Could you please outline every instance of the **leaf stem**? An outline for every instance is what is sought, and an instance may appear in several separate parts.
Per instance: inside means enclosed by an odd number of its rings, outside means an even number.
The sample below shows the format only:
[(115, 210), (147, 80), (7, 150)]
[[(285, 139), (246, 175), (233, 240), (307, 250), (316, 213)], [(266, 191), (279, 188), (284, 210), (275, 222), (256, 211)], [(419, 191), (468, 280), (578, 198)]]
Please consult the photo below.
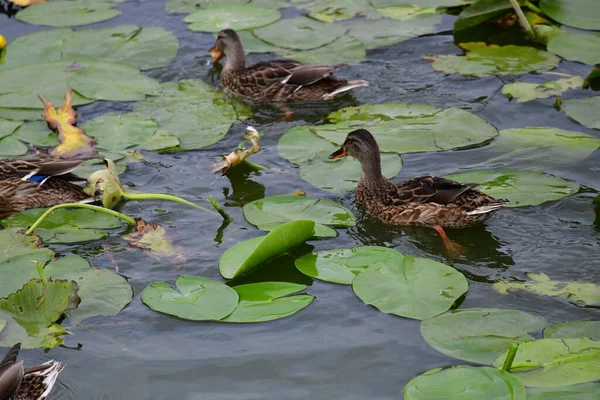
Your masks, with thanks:
[(524, 3), (524, 7), (525, 6), (530, 9), (530, 10), (535, 12), (539, 14), (545, 14), (541, 9), (534, 5), (529, 1), (527, 1)]
[(232, 221), (233, 219), (217, 202), (213, 197), (214, 196), (210, 196), (209, 195), (208, 200), (221, 216), (227, 221)]
[(509, 0), (517, 15), (520, 23), (523, 28), (531, 37), (535, 39), (536, 37), (535, 33), (530, 25), (517, 1), (518, 0)]
[(44, 272), (44, 264), (36, 261), (35, 263), (36, 265), (37, 271), (44, 286), (47, 284), (47, 279)]
[(62, 204), (52, 207), (42, 214), (36, 221), (25, 233), (27, 235), (31, 234), (46, 218), (56, 210), (62, 208), (80, 208), (89, 209), (101, 212), (117, 217), (126, 221), (130, 224), (135, 225), (135, 220), (130, 217), (126, 215), (113, 210), (102, 207), (92, 205), (88, 204), (76, 203), (69, 203), (65, 204)]
[(509, 349), (504, 363), (502, 369), (503, 371), (510, 372), (510, 370), (512, 366), (514, 360), (519, 346), (518, 344), (511, 344), (511, 345), (510, 349)]
[(185, 204), (198, 209), (209, 212), (215, 215), (218, 215), (215, 212), (205, 207), (198, 205), (176, 196), (166, 194), (152, 193), (132, 193), (126, 192), (123, 194), (123, 198), (131, 200), (164, 200), (176, 202), (183, 204)]
[(256, 169), (262, 169), (269, 170), (270, 168), (263, 166), (262, 165), (247, 161), (247, 160), (242, 161), (247, 164), (249, 166)]

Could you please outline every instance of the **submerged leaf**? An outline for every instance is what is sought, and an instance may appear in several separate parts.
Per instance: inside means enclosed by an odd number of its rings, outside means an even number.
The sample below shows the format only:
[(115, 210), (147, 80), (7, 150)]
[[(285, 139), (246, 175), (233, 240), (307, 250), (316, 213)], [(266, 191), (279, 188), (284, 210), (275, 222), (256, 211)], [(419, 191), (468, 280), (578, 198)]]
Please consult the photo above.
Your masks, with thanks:
[(540, 84), (533, 83), (519, 82), (504, 85), (501, 92), (511, 99), (516, 98), (519, 103), (523, 103), (537, 99), (545, 99), (554, 96), (558, 96), (570, 89), (581, 88), (584, 81), (583, 77), (579, 76), (575, 76), (570, 78), (566, 78)]
[(163, 227), (159, 225), (153, 225), (148, 223), (141, 218), (136, 218), (136, 230), (131, 235), (125, 236), (125, 240), (129, 241), (130, 246), (137, 247), (142, 249), (148, 251), (151, 256), (158, 260), (165, 259), (175, 259), (176, 263), (182, 263), (186, 261), (185, 256), (177, 249), (175, 249), (171, 241)]

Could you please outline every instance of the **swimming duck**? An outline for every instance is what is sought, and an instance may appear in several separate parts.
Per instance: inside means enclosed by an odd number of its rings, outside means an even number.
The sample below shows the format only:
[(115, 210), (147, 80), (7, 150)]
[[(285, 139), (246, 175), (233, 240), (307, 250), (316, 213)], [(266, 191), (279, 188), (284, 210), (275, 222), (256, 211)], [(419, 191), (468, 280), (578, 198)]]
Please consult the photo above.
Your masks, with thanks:
[(448, 239), (443, 228), (462, 228), (471, 226), (485, 221), (509, 201), (504, 199), (499, 200), (474, 189), (477, 184), (464, 184), (444, 178), (432, 176), (422, 176), (397, 184), (386, 179), (381, 172), (380, 152), (377, 142), (371, 133), (363, 128), (349, 133), (340, 149), (331, 154), (328, 158), (333, 159), (351, 156), (359, 161), (363, 171), (355, 192), (356, 201), (370, 213), (386, 223), (399, 226), (423, 226), (432, 227), (439, 233), (448, 249), (452, 252), (460, 251), (456, 244)]
[(86, 201), (91, 201), (90, 197), (83, 192), (83, 188), (72, 183), (70, 181), (85, 180), (70, 173), (85, 160), (77, 159), (8, 159), (0, 161), (0, 212), (6, 212), (19, 211), (31, 208), (50, 207), (59, 204)]
[(12, 347), (0, 363), (0, 400), (45, 400), (52, 389), (60, 372), (64, 369), (65, 364), (52, 360), (41, 365), (35, 366), (25, 369), (23, 366), (23, 361), (17, 361), (17, 357), (21, 347), (20, 343)]
[(362, 80), (348, 81), (334, 77), (333, 70), (346, 64), (327, 65), (305, 64), (296, 61), (285, 59), (279, 59), (259, 62), (250, 67), (246, 67), (245, 53), (240, 38), (234, 30), (226, 29), (219, 32), (216, 43), (209, 51), (215, 64), (223, 57), (227, 57), (226, 63), (221, 72), (220, 83), (224, 90), (256, 101), (267, 102), (316, 101), (333, 99), (356, 87), (368, 86), (367, 82)]

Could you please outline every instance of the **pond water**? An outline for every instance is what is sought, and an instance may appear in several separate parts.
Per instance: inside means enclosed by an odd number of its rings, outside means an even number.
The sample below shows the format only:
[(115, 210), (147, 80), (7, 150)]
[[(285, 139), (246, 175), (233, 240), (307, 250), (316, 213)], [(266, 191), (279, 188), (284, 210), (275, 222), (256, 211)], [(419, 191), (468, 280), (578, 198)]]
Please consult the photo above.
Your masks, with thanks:
[[(366, 245), (384, 245), (409, 255), (431, 258), (451, 265), (468, 276), (470, 288), (460, 307), (510, 307), (543, 316), (551, 323), (577, 319), (599, 319), (599, 309), (577, 307), (564, 300), (524, 294), (502, 295), (493, 290), (490, 283), (496, 279), (525, 278), (525, 272), (543, 272), (558, 280), (586, 280), (599, 282), (600, 211), (591, 202), (599, 185), (600, 151), (576, 165), (548, 159), (542, 167), (515, 159), (505, 160), (502, 167), (540, 170), (574, 180), (583, 187), (578, 194), (542, 206), (504, 209), (482, 226), (449, 232), (452, 238), (468, 248), (466, 255), (450, 260), (433, 229), (390, 229), (357, 209), (351, 192), (340, 197), (312, 186), (298, 176), (297, 167), (277, 155), (277, 139), (291, 126), (322, 121), (328, 113), (346, 105), (397, 101), (463, 108), (480, 116), (500, 129), (528, 126), (552, 126), (599, 136), (600, 132), (583, 127), (552, 107), (552, 100), (512, 103), (499, 91), (510, 78), (475, 78), (436, 72), (422, 56), (461, 53), (450, 33), (440, 33), (369, 51), (366, 63), (342, 68), (338, 75), (350, 79), (366, 79), (371, 86), (355, 90), (352, 96), (321, 107), (299, 107), (293, 119), (281, 122), (281, 114), (271, 108), (255, 109), (256, 115), (246, 122), (263, 134), (260, 153), (252, 156), (252, 161), (273, 168), (262, 172), (239, 170), (227, 178), (209, 173), (216, 156), (229, 153), (239, 142), (246, 125), (235, 125), (222, 141), (205, 149), (173, 154), (145, 154), (149, 162), (132, 164), (121, 179), (126, 184), (147, 192), (174, 193), (197, 203), (212, 194), (236, 220), (224, 230), (222, 240), (217, 237), (221, 219), (175, 203), (131, 202), (119, 207), (124, 212), (164, 226), (174, 237), (175, 245), (183, 247), (187, 262), (180, 265), (159, 261), (127, 245), (118, 229), (104, 240), (75, 245), (54, 247), (59, 254), (77, 253), (87, 258), (92, 265), (115, 270), (128, 277), (136, 295), (130, 305), (115, 317), (90, 319), (73, 328), (65, 340), (67, 347), (53, 349), (47, 354), (35, 349), (22, 351), (28, 364), (53, 358), (67, 362), (52, 399), (274, 399), (401, 399), (404, 385), (417, 374), (438, 366), (465, 364), (430, 348), (419, 332), (420, 322), (385, 314), (364, 304), (349, 287), (314, 281), (295, 270), (292, 257), (285, 257), (244, 281), (279, 280), (309, 284), (308, 292), (317, 298), (308, 308), (288, 318), (261, 324), (194, 323), (154, 312), (140, 302), (140, 292), (153, 280), (173, 282), (177, 275), (190, 274), (221, 280), (217, 265), (222, 253), (237, 242), (264, 234), (244, 221), (241, 205), (267, 195), (286, 194), (301, 188), (311, 196), (329, 198), (355, 211), (359, 223), (334, 239), (308, 242), (318, 250)], [(118, 5), (123, 15), (93, 27), (124, 25), (161, 26), (175, 33), (180, 42), (179, 55), (169, 66), (147, 73), (162, 82), (197, 78), (215, 84), (218, 76), (209, 64), (207, 51), (214, 42), (213, 35), (189, 31), (181, 20), (184, 15), (167, 15), (163, 0), (149, 0)], [(404, 167), (397, 180), (425, 174), (442, 175), (466, 170), (493, 157), (485, 146), (468, 150), (403, 155)], [(104, 113), (131, 111), (133, 103), (99, 103), (78, 108), (80, 123)], [(41, 29), (0, 15), (0, 31), (8, 40)], [(590, 67), (563, 61), (556, 71), (585, 75)], [(440, 30), (452, 27), (452, 17), (447, 16)], [(251, 54), (250, 64), (269, 56)], [(541, 76), (532, 76), (532, 81), (549, 80)], [(582, 96), (576, 89), (567, 96)]]

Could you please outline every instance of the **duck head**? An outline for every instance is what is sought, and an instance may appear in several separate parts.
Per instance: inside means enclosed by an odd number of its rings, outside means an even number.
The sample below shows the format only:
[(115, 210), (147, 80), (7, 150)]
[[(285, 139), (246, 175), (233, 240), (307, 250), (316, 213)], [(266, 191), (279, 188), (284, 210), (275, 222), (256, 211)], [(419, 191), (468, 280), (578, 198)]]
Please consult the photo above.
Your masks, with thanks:
[(209, 50), (209, 53), (212, 57), (212, 62), (216, 63), (224, 57), (227, 57), (227, 62), (225, 68), (234, 69), (245, 69), (245, 55), (241, 41), (237, 33), (231, 29), (226, 29), (219, 32), (217, 38), (215, 45)]

